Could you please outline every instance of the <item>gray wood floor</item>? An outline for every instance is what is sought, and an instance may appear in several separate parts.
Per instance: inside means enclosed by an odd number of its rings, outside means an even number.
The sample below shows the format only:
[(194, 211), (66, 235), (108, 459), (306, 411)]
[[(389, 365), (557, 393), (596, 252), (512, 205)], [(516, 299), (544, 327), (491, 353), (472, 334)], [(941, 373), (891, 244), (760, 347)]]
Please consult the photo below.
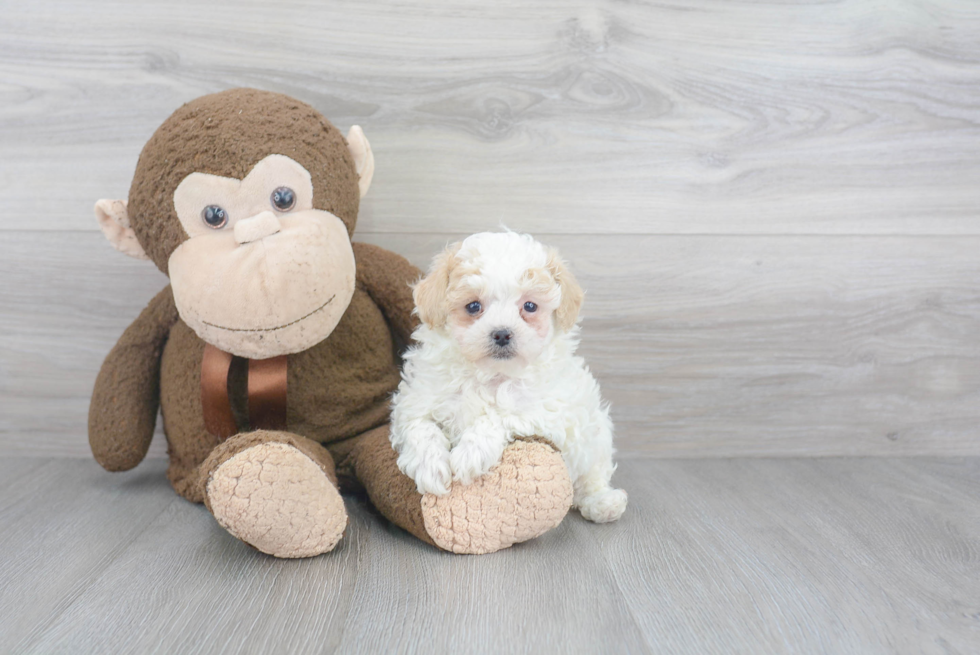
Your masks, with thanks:
[(454, 556), (428, 547), (373, 514), (362, 499), (347, 498), (352, 522), (336, 551), (311, 560), (285, 561), (263, 556), (225, 534), (203, 507), (180, 500), (167, 485), (159, 459), (126, 474), (106, 474), (90, 461), (49, 458), (0, 459), (0, 653), (189, 653), (576, 652), (777, 653), (980, 653), (980, 458), (674, 460), (633, 458), (622, 462), (616, 481), (631, 493), (631, 505), (620, 523), (598, 527), (570, 514), (559, 528), (535, 541), (489, 556)]

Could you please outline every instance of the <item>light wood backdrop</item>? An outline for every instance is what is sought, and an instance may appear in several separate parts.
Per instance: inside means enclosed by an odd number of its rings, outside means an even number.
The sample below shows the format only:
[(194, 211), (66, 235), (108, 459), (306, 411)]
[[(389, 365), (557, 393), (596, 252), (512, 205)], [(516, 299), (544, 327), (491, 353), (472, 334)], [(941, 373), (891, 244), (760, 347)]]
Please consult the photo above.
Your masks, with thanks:
[(621, 451), (663, 456), (980, 454), (980, 3), (968, 1), (897, 1), (485, 2), (199, 2), (3, 0), (0, 11), (0, 453), (87, 455), (86, 405), (98, 367), (117, 337), (165, 280), (153, 267), (112, 252), (98, 231), (90, 207), (99, 197), (125, 197), (139, 151), (153, 131), (181, 102), (238, 85), (285, 92), (313, 104), (342, 128), (362, 124), (376, 152), (377, 172), (356, 236), (402, 253), (421, 266), (450, 239), (506, 224), (561, 247), (588, 290), (582, 348), (613, 405)]

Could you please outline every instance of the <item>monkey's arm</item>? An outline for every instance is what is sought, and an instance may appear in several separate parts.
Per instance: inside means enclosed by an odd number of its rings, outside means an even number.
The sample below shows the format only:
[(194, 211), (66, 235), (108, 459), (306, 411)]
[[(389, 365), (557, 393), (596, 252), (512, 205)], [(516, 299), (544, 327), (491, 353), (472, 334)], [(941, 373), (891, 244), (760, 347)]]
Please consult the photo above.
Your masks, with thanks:
[(96, 381), (89, 410), (89, 443), (95, 459), (108, 471), (121, 471), (133, 468), (145, 457), (153, 435), (159, 403), (161, 354), (171, 328), (179, 318), (169, 285), (154, 297), (133, 323), (124, 332), (104, 361)]
[(416, 282), (422, 275), (421, 271), (399, 255), (374, 245), (362, 243), (352, 243), (356, 264), (356, 275), (358, 284), (363, 286), (385, 316), (396, 337), (404, 345), (411, 343), (411, 335), (419, 323), (418, 318), (413, 315), (414, 301), (410, 284)]

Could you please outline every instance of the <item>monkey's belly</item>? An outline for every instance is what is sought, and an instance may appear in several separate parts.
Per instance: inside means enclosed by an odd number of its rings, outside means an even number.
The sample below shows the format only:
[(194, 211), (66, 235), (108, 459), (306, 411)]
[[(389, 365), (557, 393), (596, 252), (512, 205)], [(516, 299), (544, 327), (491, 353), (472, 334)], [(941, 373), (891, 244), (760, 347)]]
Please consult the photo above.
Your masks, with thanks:
[[(365, 292), (357, 290), (347, 312), (328, 338), (306, 351), (289, 356), (287, 368), (287, 429), (291, 432), (325, 443), (353, 437), (388, 421), (388, 402), (399, 381), (399, 373), (390, 332), (381, 312)], [(205, 343), (182, 321), (178, 321), (172, 329), (163, 353), (161, 369), (161, 407), (172, 456), (177, 456), (192, 466), (204, 459), (216, 443), (206, 433), (201, 402), (200, 373)], [(229, 374), (229, 400), (240, 431), (250, 430), (247, 417), (247, 360), (234, 359)]]
[(287, 374), (287, 426), (289, 430), (323, 443), (328, 443), (361, 434), (388, 421), (390, 397), (401, 381), (391, 333), (382, 313), (366, 293), (357, 288), (346, 313), (330, 336), (309, 350), (289, 356)]

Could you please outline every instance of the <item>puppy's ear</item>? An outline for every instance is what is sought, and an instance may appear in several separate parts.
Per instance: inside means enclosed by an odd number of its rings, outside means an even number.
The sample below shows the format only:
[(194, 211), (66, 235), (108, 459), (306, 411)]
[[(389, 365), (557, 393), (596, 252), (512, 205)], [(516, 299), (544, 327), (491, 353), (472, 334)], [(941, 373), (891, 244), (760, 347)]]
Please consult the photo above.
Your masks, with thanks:
[(568, 268), (555, 249), (548, 248), (548, 262), (547, 266), (552, 276), (560, 288), (561, 296), (560, 304), (554, 314), (558, 328), (565, 333), (574, 326), (578, 318), (579, 312), (584, 299), (584, 292)]
[(461, 243), (455, 243), (448, 246), (442, 253), (435, 257), (428, 274), (413, 287), (413, 296), (417, 313), (421, 321), (432, 328), (438, 328), (445, 325), (449, 311), (447, 296), (450, 275), (456, 263), (456, 254), (461, 247)]

